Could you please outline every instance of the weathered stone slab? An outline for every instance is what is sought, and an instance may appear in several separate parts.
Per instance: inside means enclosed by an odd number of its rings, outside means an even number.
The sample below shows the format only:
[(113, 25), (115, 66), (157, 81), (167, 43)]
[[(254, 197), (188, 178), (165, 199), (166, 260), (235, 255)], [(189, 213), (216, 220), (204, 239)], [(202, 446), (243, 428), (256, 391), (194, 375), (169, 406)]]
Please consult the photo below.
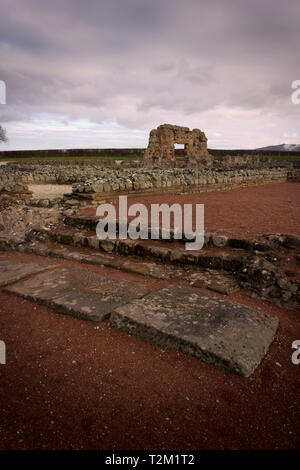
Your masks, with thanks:
[(115, 308), (125, 304), (148, 293), (147, 287), (142, 284), (124, 280), (114, 279), (108, 278), (83, 269), (64, 268), (61, 269), (37, 275), (30, 279), (26, 280), (5, 288), (6, 292), (12, 293), (37, 302), (47, 306), (61, 313), (69, 314), (84, 319), (94, 321), (101, 321), (109, 316), (110, 312)]
[(192, 355), (206, 362), (246, 377), (250, 376), (255, 369), (261, 362), (274, 338), (278, 325), (278, 318), (254, 310), (242, 305), (191, 289), (174, 286), (168, 286), (128, 305), (116, 308), (111, 315), (111, 325), (117, 328), (163, 347), (179, 350)]
[(183, 275), (183, 271), (173, 266), (169, 266), (165, 264), (158, 264), (150, 262), (146, 263), (140, 263), (133, 261), (126, 261), (121, 265), (121, 269), (125, 271), (136, 273), (146, 276), (148, 276), (159, 279), (166, 279), (168, 280), (178, 278)]
[(51, 264), (29, 263), (24, 263), (16, 262), (8, 260), (0, 260), (0, 287), (5, 286), (14, 282), (16, 282), (30, 275), (38, 273), (48, 269), (56, 267), (58, 265)]
[(200, 288), (203, 287), (207, 289), (227, 295), (231, 293), (235, 292), (239, 290), (239, 286), (235, 279), (229, 275), (225, 275), (215, 270), (211, 270), (207, 270), (202, 272), (192, 272), (185, 277), (185, 279), (191, 286)]

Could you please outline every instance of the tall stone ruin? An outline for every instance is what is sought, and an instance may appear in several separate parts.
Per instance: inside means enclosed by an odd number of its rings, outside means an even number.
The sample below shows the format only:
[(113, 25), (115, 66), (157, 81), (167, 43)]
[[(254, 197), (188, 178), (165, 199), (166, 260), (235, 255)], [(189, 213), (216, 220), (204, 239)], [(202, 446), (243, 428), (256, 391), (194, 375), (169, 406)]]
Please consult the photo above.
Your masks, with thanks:
[(212, 165), (213, 160), (207, 150), (207, 139), (204, 132), (199, 129), (195, 129), (191, 130), (187, 127), (183, 127), (169, 124), (164, 124), (159, 126), (155, 129), (151, 130), (149, 137), (149, 143), (144, 155), (144, 166), (158, 166), (162, 168), (171, 168), (175, 166), (175, 144), (184, 144), (185, 158), (186, 166), (204, 166), (208, 167)]

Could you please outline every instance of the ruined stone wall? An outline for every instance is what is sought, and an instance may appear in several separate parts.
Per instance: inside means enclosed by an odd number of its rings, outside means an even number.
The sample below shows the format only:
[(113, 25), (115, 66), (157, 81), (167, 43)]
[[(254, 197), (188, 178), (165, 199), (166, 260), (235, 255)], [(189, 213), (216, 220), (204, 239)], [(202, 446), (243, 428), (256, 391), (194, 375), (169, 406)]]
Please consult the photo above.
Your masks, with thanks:
[(205, 135), (201, 130), (197, 129), (190, 130), (188, 127), (184, 127), (167, 124), (162, 124), (156, 129), (151, 130), (149, 137), (149, 143), (144, 155), (143, 163), (147, 166), (156, 165), (165, 168), (171, 168), (175, 166), (175, 144), (184, 144), (185, 152), (185, 156), (187, 159), (191, 158), (196, 161), (200, 160), (204, 158), (208, 161), (209, 155), (207, 149), (207, 139)]
[(112, 193), (116, 195), (122, 193), (133, 193), (137, 191), (144, 193), (185, 192), (202, 192), (228, 189), (272, 182), (299, 181), (299, 177), (286, 168), (263, 168), (241, 169), (191, 168), (155, 169), (139, 168), (120, 168), (116, 169), (108, 168), (104, 169), (98, 166), (63, 166), (55, 167), (43, 165), (37, 165), (31, 166), (10, 165), (0, 168), (0, 197), (14, 193), (23, 195), (21, 199), (31, 197), (28, 191), (27, 184), (73, 184), (73, 195), (78, 194), (86, 195)]
[(268, 179), (275, 175), (287, 175), (290, 170), (286, 168), (259, 168), (237, 169), (195, 168), (152, 169), (142, 168), (137, 169), (133, 168), (104, 168), (97, 166), (62, 166), (56, 167), (44, 165), (8, 165), (0, 168), (0, 191), (5, 187), (17, 185), (21, 184), (25, 185), (30, 184), (78, 184), (84, 187), (83, 191), (89, 192), (88, 187), (96, 182), (98, 186), (100, 181), (109, 186), (108, 191), (143, 189), (149, 187), (157, 188), (194, 185), (198, 181), (204, 184), (214, 181), (226, 181), (235, 178), (242, 179), (259, 177)]
[(252, 169), (256, 168), (257, 169), (269, 167), (272, 165), (272, 161), (270, 157), (258, 155), (226, 155), (219, 158), (214, 157), (213, 163), (213, 167), (220, 169), (234, 169), (232, 168), (241, 169)]
[(30, 165), (18, 164), (11, 164), (0, 167), (0, 185), (11, 184), (15, 182), (29, 184), (71, 184), (77, 181), (86, 180), (97, 176), (109, 170), (97, 165), (88, 165), (84, 166), (78, 165), (53, 165), (48, 162), (48, 165), (39, 165), (34, 164)]
[(174, 191), (185, 192), (194, 191), (205, 192), (206, 190), (227, 189), (231, 189), (234, 187), (245, 187), (254, 184), (263, 184), (274, 181), (283, 182), (287, 180), (287, 169), (278, 168), (274, 169), (263, 169), (233, 170), (225, 171), (210, 169), (182, 169), (176, 168), (167, 170), (163, 169), (137, 169), (139, 170), (128, 169), (106, 172), (99, 177), (73, 184), (73, 193), (79, 193), (92, 194), (130, 192), (135, 191), (146, 192), (163, 192)]

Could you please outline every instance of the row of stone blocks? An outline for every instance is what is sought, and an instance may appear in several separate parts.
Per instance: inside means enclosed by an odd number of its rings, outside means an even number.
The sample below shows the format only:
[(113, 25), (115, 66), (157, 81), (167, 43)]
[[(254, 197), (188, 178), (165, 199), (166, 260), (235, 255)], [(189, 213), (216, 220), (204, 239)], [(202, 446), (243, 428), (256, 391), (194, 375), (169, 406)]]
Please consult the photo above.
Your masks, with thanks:
[(181, 191), (185, 192), (190, 190), (199, 189), (204, 191), (208, 188), (218, 188), (230, 189), (234, 187), (246, 187), (250, 185), (263, 184), (276, 181), (281, 182), (286, 181), (287, 177), (287, 169), (273, 169), (275, 170), (228, 172), (219, 172), (203, 174), (199, 174), (197, 171), (188, 173), (182, 173), (182, 175), (173, 174), (169, 171), (163, 172), (162, 170), (159, 174), (153, 173), (139, 174), (134, 178), (110, 178), (81, 182), (73, 184), (72, 192), (78, 196), (87, 193), (93, 199), (93, 193), (100, 194), (104, 194), (118, 192), (132, 192), (141, 191), (145, 192), (158, 191), (167, 192), (171, 190)]

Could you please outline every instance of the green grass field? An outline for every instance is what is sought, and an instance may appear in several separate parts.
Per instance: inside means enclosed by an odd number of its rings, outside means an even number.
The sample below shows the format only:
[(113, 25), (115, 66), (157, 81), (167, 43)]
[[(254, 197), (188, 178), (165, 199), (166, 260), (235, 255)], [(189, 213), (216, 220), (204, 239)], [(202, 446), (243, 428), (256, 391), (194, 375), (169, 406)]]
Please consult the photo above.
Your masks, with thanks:
[(292, 161), (296, 161), (300, 160), (300, 156), (272, 156), (270, 157), (274, 160), (279, 160)]

